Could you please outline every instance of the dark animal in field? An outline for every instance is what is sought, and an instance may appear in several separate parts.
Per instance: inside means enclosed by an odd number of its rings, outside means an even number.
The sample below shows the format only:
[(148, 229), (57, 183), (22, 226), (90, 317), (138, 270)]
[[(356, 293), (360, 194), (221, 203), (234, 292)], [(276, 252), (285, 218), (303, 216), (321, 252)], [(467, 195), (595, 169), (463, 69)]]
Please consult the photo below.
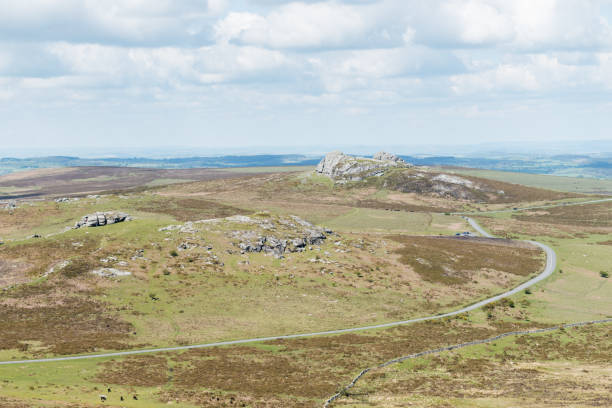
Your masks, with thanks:
[(100, 395), (100, 399), (103, 403), (104, 402), (107, 400), (107, 396), (105, 395)]

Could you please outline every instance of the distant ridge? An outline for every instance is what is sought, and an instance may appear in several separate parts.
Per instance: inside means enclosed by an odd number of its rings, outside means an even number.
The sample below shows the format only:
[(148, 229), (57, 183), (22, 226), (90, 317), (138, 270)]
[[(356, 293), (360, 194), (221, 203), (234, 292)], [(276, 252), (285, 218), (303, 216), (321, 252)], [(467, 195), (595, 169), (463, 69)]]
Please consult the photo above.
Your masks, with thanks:
[[(265, 154), (243, 155), (232, 155), (157, 158), (145, 157), (115, 157), (85, 158), (61, 155), (25, 158), (4, 157), (0, 159), (0, 175), (17, 171), (46, 168), (96, 166), (129, 167), (164, 169), (255, 167), (296, 166), (316, 166), (324, 155), (288, 154)], [(602, 154), (590, 156), (582, 154), (570, 155), (513, 155), (504, 156), (491, 156), (413, 155), (398, 155), (401, 159), (418, 166), (444, 166), (506, 171), (536, 174), (612, 179), (612, 154)]]

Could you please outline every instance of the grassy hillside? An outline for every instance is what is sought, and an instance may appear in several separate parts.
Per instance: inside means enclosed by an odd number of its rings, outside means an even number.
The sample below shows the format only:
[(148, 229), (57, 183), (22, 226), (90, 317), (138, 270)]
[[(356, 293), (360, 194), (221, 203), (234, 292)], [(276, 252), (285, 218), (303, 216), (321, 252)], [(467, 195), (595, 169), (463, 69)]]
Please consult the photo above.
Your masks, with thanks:
[[(351, 327), (441, 313), (498, 293), (525, 280), (542, 269), (543, 254), (529, 245), (509, 241), (456, 237), (456, 233), (471, 230), (464, 219), (437, 211), (441, 209), (467, 210), (511, 208), (569, 200), (565, 194), (517, 186), (507, 190), (516, 201), (457, 198), (433, 191), (401, 191), (379, 179), (339, 186), (306, 170), (288, 174), (261, 174), (193, 182), (66, 201), (17, 201), (17, 208), (0, 210), (0, 333), (0, 360), (5, 360), (185, 344)], [(484, 214), (476, 218), (487, 228), (501, 237), (536, 239), (553, 247), (559, 255), (559, 267), (553, 276), (526, 293), (456, 318), (367, 332), (160, 354), (0, 367), (0, 405), (10, 407), (100, 406), (100, 393), (108, 396), (107, 406), (143, 407), (176, 406), (316, 407), (365, 367), (399, 356), (449, 344), (483, 338), (514, 329), (542, 327), (568, 321), (606, 317), (612, 315), (612, 289), (601, 273), (609, 270), (612, 228), (609, 224), (611, 203), (601, 203), (521, 212)], [(508, 339), (474, 364), (468, 354), (452, 361), (441, 361), (422, 376), (422, 386), (416, 394), (388, 384), (386, 375), (367, 380), (362, 397), (344, 400), (342, 404), (394, 406), (410, 402), (425, 406), (458, 402), (452, 387), (482, 380), (471, 367), (499, 368), (497, 379), (509, 379), (508, 365), (499, 361), (499, 352), (518, 353), (525, 359), (545, 349), (529, 342), (528, 347)], [(592, 370), (593, 375), (579, 377), (593, 388), (592, 398), (600, 398), (605, 373), (599, 360), (588, 361), (569, 350), (558, 355), (559, 364), (570, 364), (573, 370)], [(113, 210), (129, 213), (135, 220), (102, 227), (70, 229), (76, 220), (92, 212)], [(252, 252), (263, 236), (268, 244), (285, 240), (287, 246), (318, 231), (326, 236), (292, 251)], [(444, 383), (445, 396), (430, 390), (444, 366), (466, 380)], [(578, 386), (561, 378), (552, 382), (559, 392), (570, 393)], [(486, 406), (490, 394), (465, 394), (469, 401)], [(547, 377), (531, 375), (535, 389), (541, 390)], [(506, 405), (516, 403), (515, 395), (508, 389)], [(543, 343), (554, 349), (556, 336)], [(486, 184), (481, 178), (469, 178), (471, 182)], [(595, 339), (605, 335), (593, 329)]]

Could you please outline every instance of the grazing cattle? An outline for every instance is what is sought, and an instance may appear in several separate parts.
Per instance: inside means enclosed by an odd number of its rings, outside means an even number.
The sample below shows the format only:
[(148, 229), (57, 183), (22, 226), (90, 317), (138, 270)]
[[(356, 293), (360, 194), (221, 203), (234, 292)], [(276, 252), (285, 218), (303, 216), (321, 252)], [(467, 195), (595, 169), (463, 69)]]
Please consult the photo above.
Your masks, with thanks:
[(133, 395), (133, 399), (135, 400), (139, 400), (138, 399), (137, 395)]
[(124, 401), (124, 397), (122, 396), (120, 396), (120, 401)]
[(107, 391), (108, 392), (110, 393), (111, 392), (111, 388), (108, 388)]
[(105, 395), (100, 395), (100, 399), (103, 403), (104, 402), (107, 400), (107, 396)]

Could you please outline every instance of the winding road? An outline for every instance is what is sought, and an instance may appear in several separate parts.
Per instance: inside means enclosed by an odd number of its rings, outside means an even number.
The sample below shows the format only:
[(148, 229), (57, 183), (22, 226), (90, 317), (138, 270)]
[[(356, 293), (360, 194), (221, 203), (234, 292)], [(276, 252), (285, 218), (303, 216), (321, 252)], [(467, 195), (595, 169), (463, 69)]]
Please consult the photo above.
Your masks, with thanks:
[[(385, 328), (445, 318), (471, 311), (504, 298), (511, 296), (549, 277), (554, 271), (556, 267), (556, 254), (551, 248), (541, 243), (533, 241), (525, 241), (542, 248), (546, 254), (546, 265), (544, 269), (539, 275), (504, 293), (491, 297), (454, 311), (446, 313), (381, 324), (343, 329), (265, 337), (226, 341), (193, 345), (155, 348), (83, 355), (23, 360), (0, 361), (0, 365), (34, 364), (39, 363), (115, 357), (162, 352), (216, 347), (270, 341), (312, 337), (317, 336), (332, 335)], [(481, 236), (492, 238), (489, 234), (472, 219), (468, 217), (464, 217), (469, 223)]]

